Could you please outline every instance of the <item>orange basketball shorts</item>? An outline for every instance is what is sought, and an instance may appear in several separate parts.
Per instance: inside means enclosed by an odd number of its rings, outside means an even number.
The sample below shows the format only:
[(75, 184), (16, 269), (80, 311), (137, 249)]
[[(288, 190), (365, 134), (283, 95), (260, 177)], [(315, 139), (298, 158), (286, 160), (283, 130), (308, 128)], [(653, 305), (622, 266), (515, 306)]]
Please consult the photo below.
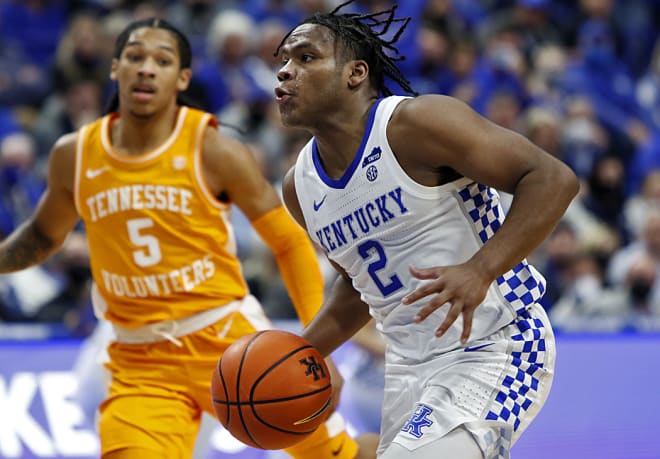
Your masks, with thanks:
[[(236, 311), (216, 323), (191, 334), (179, 337), (180, 346), (168, 340), (139, 344), (112, 343), (108, 349), (110, 359), (106, 366), (111, 378), (108, 397), (100, 406), (99, 427), (102, 455), (113, 452), (120, 457), (134, 459), (137, 451), (153, 453), (153, 457), (189, 459), (192, 455), (203, 410), (214, 415), (210, 391), (211, 375), (223, 351), (238, 338), (266, 327), (269, 323), (260, 311), (261, 317), (254, 317), (254, 311)], [(357, 451), (357, 443), (346, 433), (341, 416), (337, 412), (328, 421), (303, 441), (285, 452), (297, 459), (353, 459)]]

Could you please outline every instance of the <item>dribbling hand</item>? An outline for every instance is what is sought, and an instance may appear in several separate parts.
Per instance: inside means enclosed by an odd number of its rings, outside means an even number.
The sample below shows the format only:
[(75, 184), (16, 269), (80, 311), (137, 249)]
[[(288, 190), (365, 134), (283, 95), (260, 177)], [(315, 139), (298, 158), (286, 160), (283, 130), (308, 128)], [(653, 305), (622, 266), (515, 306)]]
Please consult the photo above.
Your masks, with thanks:
[(449, 310), (445, 319), (435, 332), (436, 336), (441, 337), (461, 314), (463, 318), (463, 329), (460, 340), (463, 345), (469, 340), (474, 312), (484, 299), (492, 279), (488, 278), (473, 266), (468, 263), (445, 267), (419, 268), (410, 265), (409, 270), (413, 277), (423, 280), (430, 280), (403, 298), (402, 303), (408, 305), (428, 296), (434, 295), (415, 317), (415, 322), (418, 323), (426, 319), (434, 311), (447, 304), (449, 305)]

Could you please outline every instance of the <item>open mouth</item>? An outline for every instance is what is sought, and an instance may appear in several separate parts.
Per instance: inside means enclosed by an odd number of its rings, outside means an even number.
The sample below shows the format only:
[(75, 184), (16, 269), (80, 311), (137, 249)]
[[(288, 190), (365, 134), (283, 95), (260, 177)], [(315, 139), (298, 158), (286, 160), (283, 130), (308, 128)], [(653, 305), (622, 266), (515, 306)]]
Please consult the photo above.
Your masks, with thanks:
[(132, 93), (133, 97), (139, 100), (150, 100), (154, 95), (156, 91), (155, 88), (149, 85), (139, 85), (132, 88)]
[(277, 103), (282, 103), (286, 102), (291, 98), (291, 94), (285, 90), (279, 87), (278, 87), (274, 89), (275, 98)]

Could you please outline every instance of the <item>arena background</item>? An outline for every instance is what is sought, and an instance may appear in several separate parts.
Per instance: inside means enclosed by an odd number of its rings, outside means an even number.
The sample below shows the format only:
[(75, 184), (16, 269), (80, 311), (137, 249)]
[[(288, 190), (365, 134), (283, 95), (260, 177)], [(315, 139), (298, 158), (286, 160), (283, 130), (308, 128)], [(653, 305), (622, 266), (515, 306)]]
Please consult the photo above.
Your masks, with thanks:
[[(407, 59), (400, 64), (416, 90), (457, 96), (494, 122), (517, 131), (570, 165), (582, 181), (582, 190), (556, 230), (529, 258), (549, 281), (544, 304), (557, 331), (558, 352), (555, 382), (547, 404), (511, 453), (514, 459), (660, 459), (657, 413), (660, 406), (660, 216), (660, 34), (660, 0), (400, 0), (399, 15), (413, 17), (399, 45)], [(113, 88), (107, 79), (114, 38), (129, 20), (157, 15), (172, 21), (192, 39), (195, 79), (188, 96), (218, 116), (226, 133), (249, 143), (265, 174), (276, 186), (306, 137), (281, 128), (271, 106), (278, 60), (271, 55), (284, 33), (312, 10), (338, 5), (339, 0), (152, 0), (0, 0), (0, 240), (27, 218), (43, 189), (48, 150), (57, 137), (101, 115)], [(0, 458), (98, 458), (98, 441), (94, 427), (94, 409), (102, 395), (94, 333), (101, 331), (88, 303), (90, 282), (84, 228), (78, 228), (60, 251), (43, 266), (12, 275), (0, 275)], [(296, 330), (293, 312), (272, 257), (239, 212), (234, 219), (240, 256), (251, 288), (279, 327)], [(198, 450), (195, 459), (236, 458), (282, 458), (284, 454), (249, 449), (233, 440), (213, 419), (205, 421), (205, 447)], [(363, 375), (364, 351), (350, 341), (334, 355), (349, 385)], [(343, 404), (339, 407), (355, 434), (366, 430), (365, 420), (377, 412), (377, 399)], [(349, 7), (362, 12), (390, 6), (390, 0), (359, 0)], [(641, 253), (649, 263), (632, 275), (626, 261), (632, 253)]]

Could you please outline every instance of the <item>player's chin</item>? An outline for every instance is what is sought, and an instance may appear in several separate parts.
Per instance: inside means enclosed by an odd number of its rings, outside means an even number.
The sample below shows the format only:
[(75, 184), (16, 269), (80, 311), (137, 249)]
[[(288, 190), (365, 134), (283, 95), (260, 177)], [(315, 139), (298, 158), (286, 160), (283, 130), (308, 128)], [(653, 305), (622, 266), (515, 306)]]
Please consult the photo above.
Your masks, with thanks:
[(129, 113), (133, 116), (137, 118), (146, 119), (150, 118), (156, 114), (157, 110), (151, 107), (139, 106), (134, 106), (129, 109)]
[(280, 109), (280, 114), (281, 122), (284, 127), (291, 128), (301, 127), (302, 123), (300, 121), (298, 116), (297, 116), (289, 110), (284, 110)]

